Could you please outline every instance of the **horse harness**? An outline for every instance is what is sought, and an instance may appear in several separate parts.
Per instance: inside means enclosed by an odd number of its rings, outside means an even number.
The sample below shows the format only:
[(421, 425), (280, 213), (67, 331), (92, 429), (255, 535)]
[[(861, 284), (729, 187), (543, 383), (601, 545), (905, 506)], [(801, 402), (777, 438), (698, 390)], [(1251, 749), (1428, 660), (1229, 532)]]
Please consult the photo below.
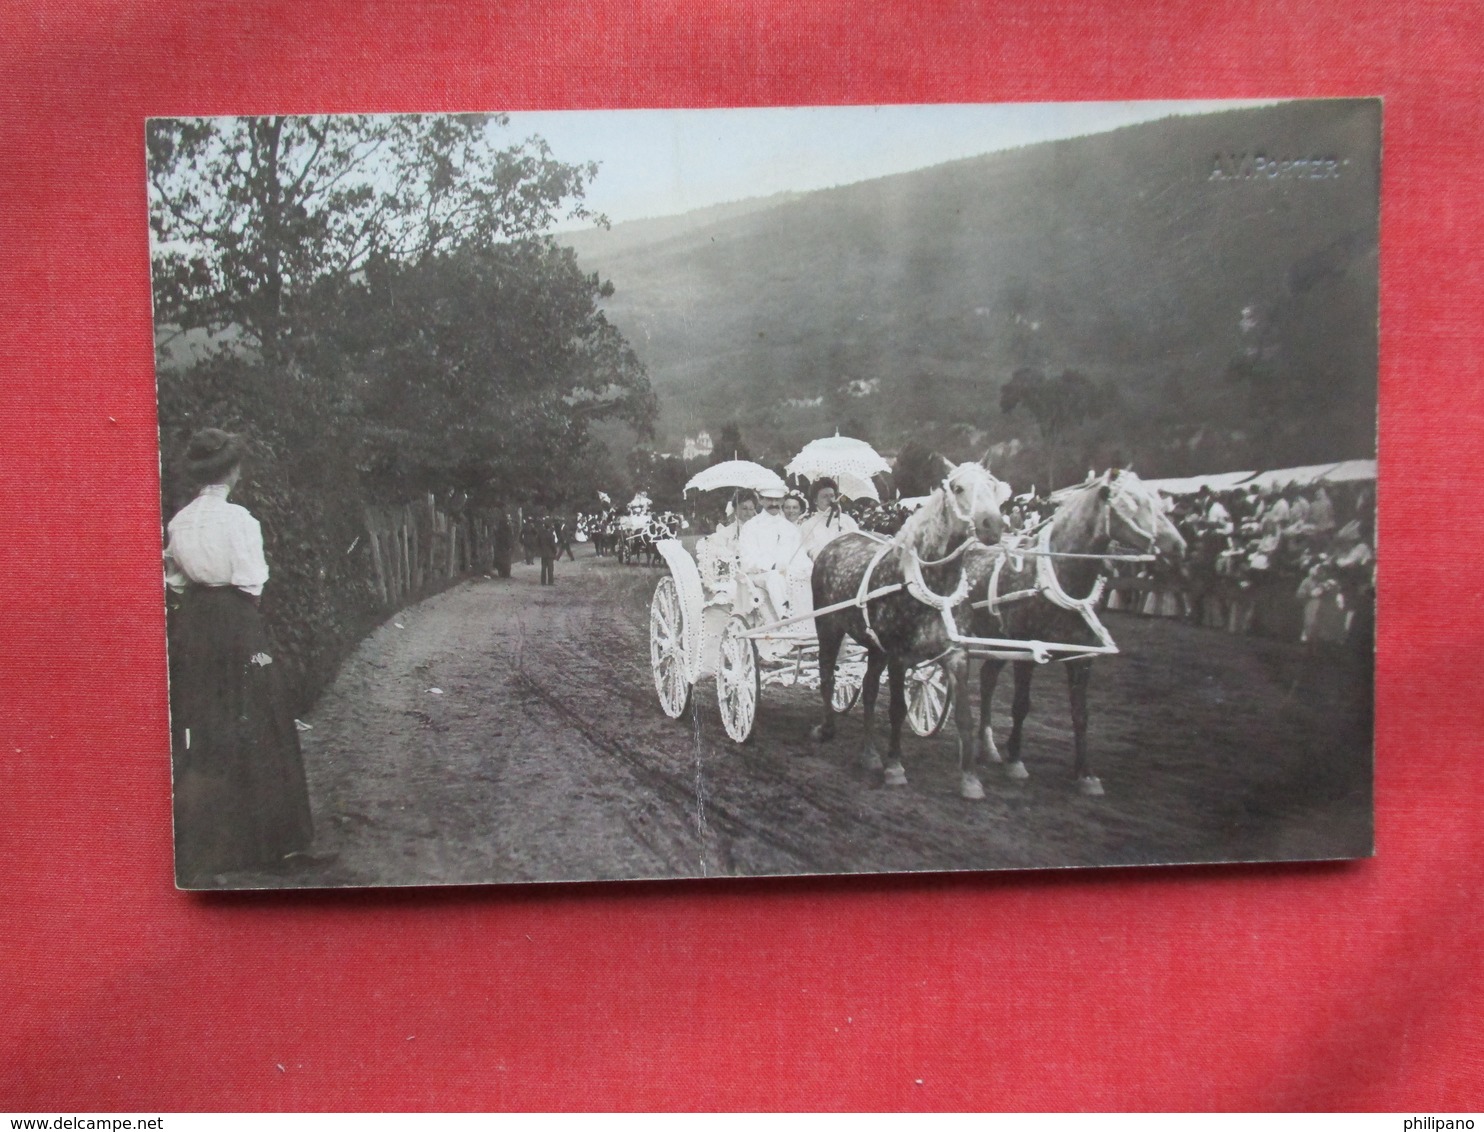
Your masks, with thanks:
[[(910, 546), (867, 532), (861, 532), (881, 543), (863, 574), (857, 593), (856, 604), (860, 609), (866, 634), (877, 649), (887, 652), (870, 621), (869, 598), (883, 595), (871, 593), (871, 580), (878, 565), (894, 549), (900, 549), (904, 581), (899, 588), (905, 588), (912, 597), (939, 612), (952, 635), (951, 610), (961, 604), (968, 594), (970, 583), (968, 571), (961, 569), (959, 582), (954, 591), (947, 595), (941, 595), (930, 589), (922, 575), (922, 566), (934, 567), (947, 565), (962, 557), (973, 540), (967, 536), (949, 555), (937, 560), (923, 561)], [(979, 493), (988, 485), (981, 483), (974, 484), (974, 493), (966, 507), (961, 508), (951, 487), (951, 476), (945, 476), (941, 484), (946, 505), (960, 522), (971, 523)]]
[[(1058, 607), (1078, 614), (1099, 643), (1095, 651), (1117, 651), (1116, 644), (1096, 614), (1108, 577), (1100, 575), (1091, 592), (1080, 600), (1068, 594), (1057, 576), (1054, 563), (1055, 558), (1096, 558), (1102, 560), (1146, 560), (1156, 545), (1156, 537), (1121, 505), (1127, 492), (1113, 490), (1099, 519), (1098, 540), (1109, 542), (1108, 554), (1080, 554), (1056, 552), (1049, 549), (1053, 516), (1027, 535), (1027, 541), (1034, 537), (1036, 546), (1001, 547), (988, 582), (988, 597), (971, 607), (988, 609), (1004, 628), (1000, 605), (1042, 596)], [(950, 640), (960, 640), (951, 613), (966, 598), (971, 584), (968, 570), (962, 570), (955, 591), (944, 596), (929, 589), (922, 575), (922, 567), (945, 566), (963, 555), (974, 540), (968, 538), (942, 559), (924, 562), (911, 547), (869, 532), (860, 532), (880, 543), (862, 576), (854, 604), (860, 609), (866, 635), (878, 650), (886, 651), (870, 621), (869, 601), (904, 588), (917, 600), (939, 612)], [(1035, 586), (998, 596), (996, 592), (1005, 562), (1014, 558), (1014, 570), (1020, 570), (1026, 556), (1036, 557)], [(903, 583), (873, 592), (870, 583), (878, 564), (895, 549), (902, 551)], [(1112, 518), (1115, 513), (1146, 546), (1144, 555), (1127, 556), (1116, 554), (1117, 541), (1112, 537)], [(973, 500), (968, 511), (961, 510), (945, 478), (943, 485), (946, 502), (960, 522), (971, 519)], [(1117, 478), (1105, 485), (1116, 490)]]
[(1112, 518), (1115, 513), (1135, 535), (1146, 540), (1146, 556), (1156, 546), (1156, 536), (1119, 505), (1127, 493), (1115, 492), (1108, 498), (1108, 506), (1099, 517), (1098, 537), (1109, 544), (1110, 553), (1106, 555), (1079, 555), (1054, 552), (1050, 546), (1053, 518), (1046, 519), (1038, 529), (1026, 537), (1035, 537), (1035, 586), (1001, 595), (997, 593), (1000, 577), (1006, 560), (1013, 558), (1016, 572), (1022, 568), (1025, 555), (1008, 548), (995, 562), (988, 583), (986, 600), (974, 603), (974, 608), (986, 608), (996, 619), (1003, 631), (1004, 622), (1000, 607), (1010, 603), (1042, 596), (1057, 607), (1078, 614), (1102, 646), (1113, 646), (1112, 638), (1095, 613), (1108, 581), (1106, 574), (1100, 574), (1093, 588), (1085, 597), (1078, 599), (1068, 594), (1057, 576), (1054, 562), (1057, 557), (1095, 557), (1105, 561), (1124, 557), (1111, 553), (1117, 544), (1112, 535)]

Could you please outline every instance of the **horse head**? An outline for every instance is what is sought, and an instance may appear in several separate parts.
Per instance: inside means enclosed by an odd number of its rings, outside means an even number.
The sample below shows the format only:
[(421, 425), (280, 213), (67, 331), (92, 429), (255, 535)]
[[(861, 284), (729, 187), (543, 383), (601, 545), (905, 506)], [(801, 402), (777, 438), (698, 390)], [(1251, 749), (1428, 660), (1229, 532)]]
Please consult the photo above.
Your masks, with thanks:
[(1096, 481), (1100, 498), (1106, 503), (1106, 531), (1109, 541), (1145, 553), (1152, 553), (1172, 561), (1180, 560), (1186, 552), (1186, 542), (1169, 518), (1158, 494), (1131, 471), (1126, 469), (1107, 472)]
[(942, 478), (930, 499), (902, 529), (902, 535), (917, 539), (932, 557), (958, 545), (971, 536), (988, 545), (997, 544), (1005, 527), (1000, 507), (1010, 496), (1010, 486), (992, 476), (986, 463), (970, 461), (955, 465), (942, 456), (937, 456)]

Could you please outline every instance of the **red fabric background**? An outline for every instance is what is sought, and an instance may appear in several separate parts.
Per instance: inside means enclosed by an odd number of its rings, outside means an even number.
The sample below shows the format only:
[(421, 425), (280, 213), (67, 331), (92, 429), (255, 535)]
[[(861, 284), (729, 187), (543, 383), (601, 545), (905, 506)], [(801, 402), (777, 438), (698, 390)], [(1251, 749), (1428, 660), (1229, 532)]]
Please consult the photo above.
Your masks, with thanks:
[[(35, 0), (0, 9), (0, 376), (0, 1108), (56, 1110), (589, 1107), (1275, 1108), (1477, 1109), (1484, 1094), (1479, 699), (1484, 374), (1479, 205), (1484, 178), (1484, 7), (1457, 2), (1245, 3), (923, 3), (919, 0), (649, 4), (93, 3)], [(173, 890), (142, 127), (146, 115), (1378, 94), (1386, 96), (1382, 250), (1382, 505), (1377, 860), (1349, 865), (198, 898)]]

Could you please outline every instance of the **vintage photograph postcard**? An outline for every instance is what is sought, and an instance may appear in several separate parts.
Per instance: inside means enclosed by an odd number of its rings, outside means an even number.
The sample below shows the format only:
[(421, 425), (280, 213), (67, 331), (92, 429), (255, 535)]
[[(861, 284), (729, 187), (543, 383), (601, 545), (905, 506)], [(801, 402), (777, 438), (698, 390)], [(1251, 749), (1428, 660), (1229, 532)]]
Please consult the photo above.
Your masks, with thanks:
[(162, 478), (177, 884), (187, 889), (434, 885), (1316, 860), (1371, 854), (1380, 104), (1377, 100), (982, 105), (155, 119), (145, 124)]

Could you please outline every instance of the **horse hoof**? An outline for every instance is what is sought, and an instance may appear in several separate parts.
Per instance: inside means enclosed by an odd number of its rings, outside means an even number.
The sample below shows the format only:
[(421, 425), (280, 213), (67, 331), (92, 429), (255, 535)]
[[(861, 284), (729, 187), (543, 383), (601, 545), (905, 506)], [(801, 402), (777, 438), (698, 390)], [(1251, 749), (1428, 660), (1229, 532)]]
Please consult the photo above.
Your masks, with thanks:
[(977, 776), (971, 775), (963, 775), (961, 781), (960, 793), (962, 797), (969, 800), (981, 800), (986, 796), (981, 783)]
[(815, 725), (810, 732), (811, 738), (816, 742), (826, 742), (834, 737), (834, 728), (827, 728), (823, 725)]
[(1024, 762), (1019, 759), (1006, 765), (1006, 773), (1008, 778), (1015, 780), (1025, 780), (1029, 778), (1029, 774)]
[(1098, 777), (1094, 776), (1087, 776), (1079, 779), (1078, 787), (1081, 794), (1085, 796), (1104, 796), (1104, 789)]
[(868, 771), (879, 771), (883, 769), (883, 762), (878, 752), (870, 748), (868, 748), (862, 751), (860, 758), (860, 764), (862, 768)]
[(907, 777), (904, 769), (900, 766), (893, 766), (885, 769), (884, 774), (884, 785), (889, 786), (903, 786), (907, 785)]

